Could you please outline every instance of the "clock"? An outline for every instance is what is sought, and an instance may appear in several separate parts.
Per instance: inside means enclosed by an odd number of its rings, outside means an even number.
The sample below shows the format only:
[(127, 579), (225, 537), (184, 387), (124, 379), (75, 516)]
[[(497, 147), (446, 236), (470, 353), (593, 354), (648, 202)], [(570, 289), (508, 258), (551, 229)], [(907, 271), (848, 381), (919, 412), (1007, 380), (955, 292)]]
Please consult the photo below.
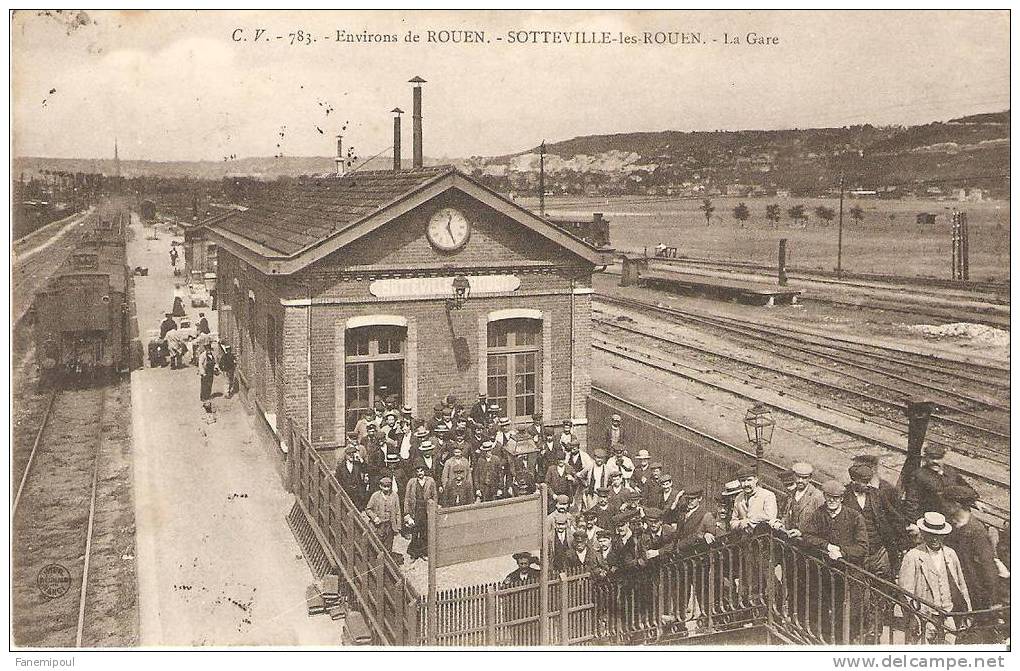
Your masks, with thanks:
[(442, 251), (453, 251), (462, 247), (469, 240), (471, 229), (470, 223), (463, 213), (456, 209), (450, 207), (446, 207), (437, 211), (430, 217), (426, 231), (427, 236), (431, 244), (436, 248)]

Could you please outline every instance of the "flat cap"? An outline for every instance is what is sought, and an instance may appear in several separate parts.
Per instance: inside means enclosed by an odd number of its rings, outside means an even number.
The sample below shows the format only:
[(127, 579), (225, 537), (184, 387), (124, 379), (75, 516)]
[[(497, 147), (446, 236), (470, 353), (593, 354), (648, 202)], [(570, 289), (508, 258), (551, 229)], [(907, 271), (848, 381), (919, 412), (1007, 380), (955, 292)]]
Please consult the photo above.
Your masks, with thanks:
[(614, 525), (619, 526), (626, 524), (628, 524), (638, 516), (638, 510), (629, 510), (627, 511), (623, 511), (613, 516), (612, 521)]
[(661, 520), (663, 513), (662, 509), (654, 508), (646, 508), (644, 512), (647, 519), (652, 520)]
[(739, 469), (733, 477), (738, 480), (757, 476), (753, 467), (747, 466)]
[(698, 487), (688, 490), (686, 493), (686, 497), (692, 499), (696, 498), (700, 498), (704, 496), (704, 492), (703, 488)]
[(600, 539), (608, 539), (612, 538), (612, 534), (608, 531), (603, 529), (601, 529), (596, 532), (596, 537)]
[(664, 468), (662, 462), (656, 461), (650, 464), (649, 468), (654, 470), (655, 469), (660, 469)]
[(570, 499), (566, 494), (561, 494), (556, 496), (555, 502), (560, 505), (570, 504)]
[(946, 448), (942, 445), (929, 443), (924, 450), (924, 455), (929, 458), (940, 459), (944, 457), (946, 453)]
[(595, 494), (598, 496), (609, 496), (611, 490), (607, 487), (600, 487), (595, 489)]
[(823, 484), (822, 491), (825, 496), (835, 497), (838, 496), (843, 496), (845, 492), (845, 486), (840, 482), (836, 480), (828, 480)]
[(659, 479), (660, 483), (672, 482), (674, 480), (673, 479), (672, 475), (668, 473), (661, 474)]
[(576, 529), (573, 533), (573, 537), (577, 540), (582, 540), (587, 539), (587, 532), (583, 529)]
[(860, 454), (852, 457), (852, 463), (861, 463), (872, 467), (877, 468), (879, 461), (878, 455), (872, 454)]
[(784, 486), (788, 486), (792, 485), (796, 482), (797, 476), (793, 469), (786, 469), (780, 473), (780, 479)]
[(606, 458), (608, 455), (605, 449), (601, 448), (596, 448), (593, 453), (593, 456), (597, 458)]
[(792, 469), (797, 476), (808, 477), (812, 475), (814, 471), (814, 469), (812, 465), (806, 462), (797, 462), (792, 465)]
[(848, 474), (851, 480), (857, 482), (862, 482), (866, 483), (870, 481), (874, 474), (874, 470), (869, 466), (862, 463), (857, 463), (851, 465), (848, 469)]
[(640, 493), (634, 490), (626, 490), (622, 495), (623, 501), (639, 501), (642, 497)]

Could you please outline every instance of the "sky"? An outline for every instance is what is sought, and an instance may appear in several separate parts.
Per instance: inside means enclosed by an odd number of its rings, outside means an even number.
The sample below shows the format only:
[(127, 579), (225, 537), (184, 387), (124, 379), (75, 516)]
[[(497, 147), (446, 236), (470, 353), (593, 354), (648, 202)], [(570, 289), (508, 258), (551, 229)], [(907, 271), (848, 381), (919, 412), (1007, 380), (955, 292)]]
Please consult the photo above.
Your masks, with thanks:
[[(323, 156), (335, 153), (335, 135), (346, 124), (345, 141), (361, 158), (387, 151), (392, 141), (392, 108), (404, 109), (403, 155), (411, 153), (411, 76), (424, 77), (424, 154), (434, 158), (506, 154), (579, 135), (664, 130), (720, 130), (799, 128), (856, 124), (914, 124), (1009, 108), (1009, 12), (942, 11), (788, 12), (764, 11), (620, 12), (428, 11), (318, 12), (170, 11), (16, 12), (11, 25), (13, 155), (92, 158), (111, 157), (116, 137), (122, 159), (175, 160), (221, 160), (225, 156)], [(563, 44), (509, 43), (517, 31), (558, 31), (593, 36), (634, 36), (639, 44)], [(438, 37), (442, 31), (482, 31), (485, 43), (428, 43), (429, 30)], [(645, 33), (696, 33), (701, 44), (642, 44)], [(337, 31), (397, 36), (398, 43), (351, 43), (335, 41)], [(769, 45), (745, 44), (749, 32), (779, 40)], [(316, 41), (297, 42), (299, 29)], [(405, 42), (409, 30), (422, 41)]]

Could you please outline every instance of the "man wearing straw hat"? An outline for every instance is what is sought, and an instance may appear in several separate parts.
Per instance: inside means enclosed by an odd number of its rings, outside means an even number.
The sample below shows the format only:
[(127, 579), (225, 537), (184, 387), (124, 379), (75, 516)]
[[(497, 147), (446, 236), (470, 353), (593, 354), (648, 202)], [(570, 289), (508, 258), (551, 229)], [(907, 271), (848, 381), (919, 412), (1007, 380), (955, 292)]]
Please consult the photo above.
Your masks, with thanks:
[[(933, 606), (946, 612), (970, 610), (971, 605), (967, 586), (959, 559), (955, 551), (943, 544), (944, 540), (952, 531), (952, 525), (947, 522), (943, 514), (936, 512), (926, 512), (915, 522), (923, 541), (907, 552), (903, 558), (898, 579), (899, 587), (919, 597), (921, 613), (930, 615), (936, 613)], [(924, 635), (927, 642), (938, 642), (934, 622), (926, 622)], [(952, 617), (946, 617), (945, 626), (952, 632), (957, 625)], [(951, 632), (946, 639), (946, 643), (952, 643), (955, 637)]]
[(385, 549), (392, 554), (394, 537), (400, 532), (402, 523), (399, 497), (393, 487), (393, 479), (387, 475), (379, 479), (379, 488), (371, 495), (365, 512), (380, 538)]

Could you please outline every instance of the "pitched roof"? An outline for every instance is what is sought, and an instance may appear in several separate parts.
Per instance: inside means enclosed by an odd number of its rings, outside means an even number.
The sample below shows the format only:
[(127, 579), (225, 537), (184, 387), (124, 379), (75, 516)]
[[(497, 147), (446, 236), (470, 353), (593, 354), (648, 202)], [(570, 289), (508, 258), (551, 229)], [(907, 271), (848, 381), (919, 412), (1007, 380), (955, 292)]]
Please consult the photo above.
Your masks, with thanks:
[(208, 230), (258, 268), (270, 274), (294, 272), (369, 233), (389, 221), (433, 198), (450, 188), (455, 188), (522, 224), (592, 264), (604, 263), (602, 256), (596, 248), (473, 180), (450, 165), (403, 171), (366, 171), (339, 177), (305, 179), (295, 184), (272, 189), (259, 201), (246, 210), (209, 223)]
[(339, 178), (335, 177), (306, 180), (284, 187), (271, 189), (262, 199), (244, 212), (237, 212), (229, 217), (208, 223), (217, 228), (284, 256), (291, 256), (338, 232), (346, 229), (401, 197), (453, 171), (451, 167), (396, 171), (370, 171), (355, 173)]

